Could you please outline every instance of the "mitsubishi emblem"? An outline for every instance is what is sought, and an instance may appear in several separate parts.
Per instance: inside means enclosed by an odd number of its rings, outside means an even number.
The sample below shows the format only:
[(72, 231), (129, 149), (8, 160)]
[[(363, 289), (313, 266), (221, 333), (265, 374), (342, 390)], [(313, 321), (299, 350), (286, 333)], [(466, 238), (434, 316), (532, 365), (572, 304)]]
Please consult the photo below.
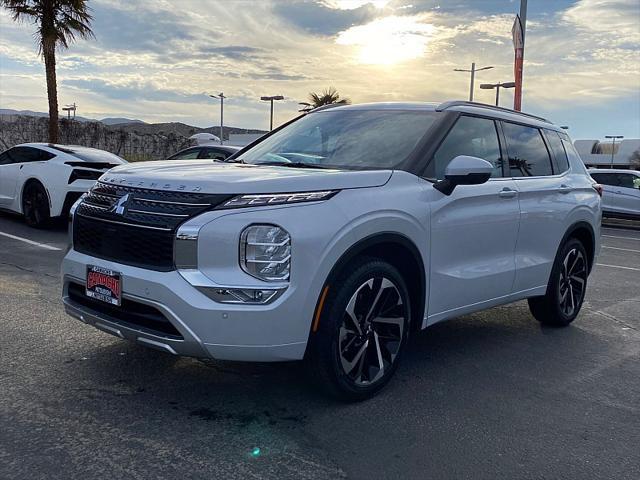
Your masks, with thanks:
[(126, 194), (120, 198), (109, 210), (110, 213), (114, 213), (117, 215), (125, 215), (127, 210), (127, 204), (130, 198), (130, 194)]

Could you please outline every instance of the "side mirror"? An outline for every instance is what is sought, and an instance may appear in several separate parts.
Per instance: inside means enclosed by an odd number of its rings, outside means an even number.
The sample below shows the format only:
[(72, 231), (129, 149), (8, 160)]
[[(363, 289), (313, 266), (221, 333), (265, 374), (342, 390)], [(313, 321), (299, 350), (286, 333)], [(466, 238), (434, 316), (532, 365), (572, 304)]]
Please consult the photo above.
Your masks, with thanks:
[(454, 158), (447, 166), (445, 170), (445, 179), (439, 181), (434, 184), (434, 188), (446, 195), (450, 195), (457, 185), (471, 185), (482, 184), (488, 181), (493, 171), (493, 165), (489, 162), (483, 159), (477, 157), (461, 155)]

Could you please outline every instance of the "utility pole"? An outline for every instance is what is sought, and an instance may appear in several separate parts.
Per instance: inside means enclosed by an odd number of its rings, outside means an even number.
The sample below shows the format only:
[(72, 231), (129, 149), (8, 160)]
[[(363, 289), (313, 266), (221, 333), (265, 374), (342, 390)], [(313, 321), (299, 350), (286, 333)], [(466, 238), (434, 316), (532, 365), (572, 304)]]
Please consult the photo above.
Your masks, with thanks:
[(613, 168), (613, 164), (615, 151), (615, 145), (616, 139), (622, 139), (625, 137), (621, 135), (606, 135), (605, 138), (608, 139), (612, 139), (611, 156), (610, 168)]
[(524, 59), (527, 9), (527, 0), (521, 0), (520, 5), (520, 13), (517, 15), (512, 28), (512, 34), (515, 54), (514, 67), (514, 74), (516, 86), (514, 96), (514, 110), (521, 111), (522, 101), (523, 67)]
[(220, 99), (220, 134), (219, 138), (221, 146), (223, 143), (223, 111), (224, 99), (228, 97), (224, 96), (223, 92), (221, 92), (217, 95), (208, 95), (212, 98), (216, 98)]
[(274, 100), (284, 100), (284, 96), (280, 95), (276, 95), (274, 96), (261, 96), (260, 100), (265, 101), (270, 101), (270, 131), (273, 130), (273, 120), (274, 104)]
[(472, 62), (471, 69), (454, 69), (454, 71), (459, 72), (466, 72), (471, 74), (470, 79), (470, 88), (469, 101), (473, 102), (474, 92), (475, 72), (486, 70), (494, 68), (493, 66), (488, 66), (476, 69), (475, 62)]

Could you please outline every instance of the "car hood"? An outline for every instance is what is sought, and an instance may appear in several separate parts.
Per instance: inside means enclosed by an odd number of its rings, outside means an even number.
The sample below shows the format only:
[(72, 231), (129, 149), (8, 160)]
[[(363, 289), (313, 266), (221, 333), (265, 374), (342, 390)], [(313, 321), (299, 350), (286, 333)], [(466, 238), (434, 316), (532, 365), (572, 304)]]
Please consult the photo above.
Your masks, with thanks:
[(210, 160), (177, 161), (164, 161), (144, 162), (119, 166), (112, 169), (100, 178), (100, 182), (143, 188), (177, 191), (194, 191), (212, 193), (243, 194), (254, 193), (281, 193), (383, 186), (392, 175), (392, 170), (376, 170), (354, 171), (327, 169), (299, 168), (276, 166), (263, 166), (235, 163), (214, 162)]

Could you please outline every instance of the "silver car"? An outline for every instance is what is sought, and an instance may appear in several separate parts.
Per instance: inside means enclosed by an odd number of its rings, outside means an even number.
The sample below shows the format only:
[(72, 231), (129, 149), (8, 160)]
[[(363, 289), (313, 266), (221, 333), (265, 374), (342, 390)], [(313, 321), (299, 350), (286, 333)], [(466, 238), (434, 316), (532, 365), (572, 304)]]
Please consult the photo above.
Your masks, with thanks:
[(615, 169), (589, 169), (590, 176), (603, 187), (602, 207), (604, 216), (623, 218), (640, 219), (640, 171), (635, 170)]

